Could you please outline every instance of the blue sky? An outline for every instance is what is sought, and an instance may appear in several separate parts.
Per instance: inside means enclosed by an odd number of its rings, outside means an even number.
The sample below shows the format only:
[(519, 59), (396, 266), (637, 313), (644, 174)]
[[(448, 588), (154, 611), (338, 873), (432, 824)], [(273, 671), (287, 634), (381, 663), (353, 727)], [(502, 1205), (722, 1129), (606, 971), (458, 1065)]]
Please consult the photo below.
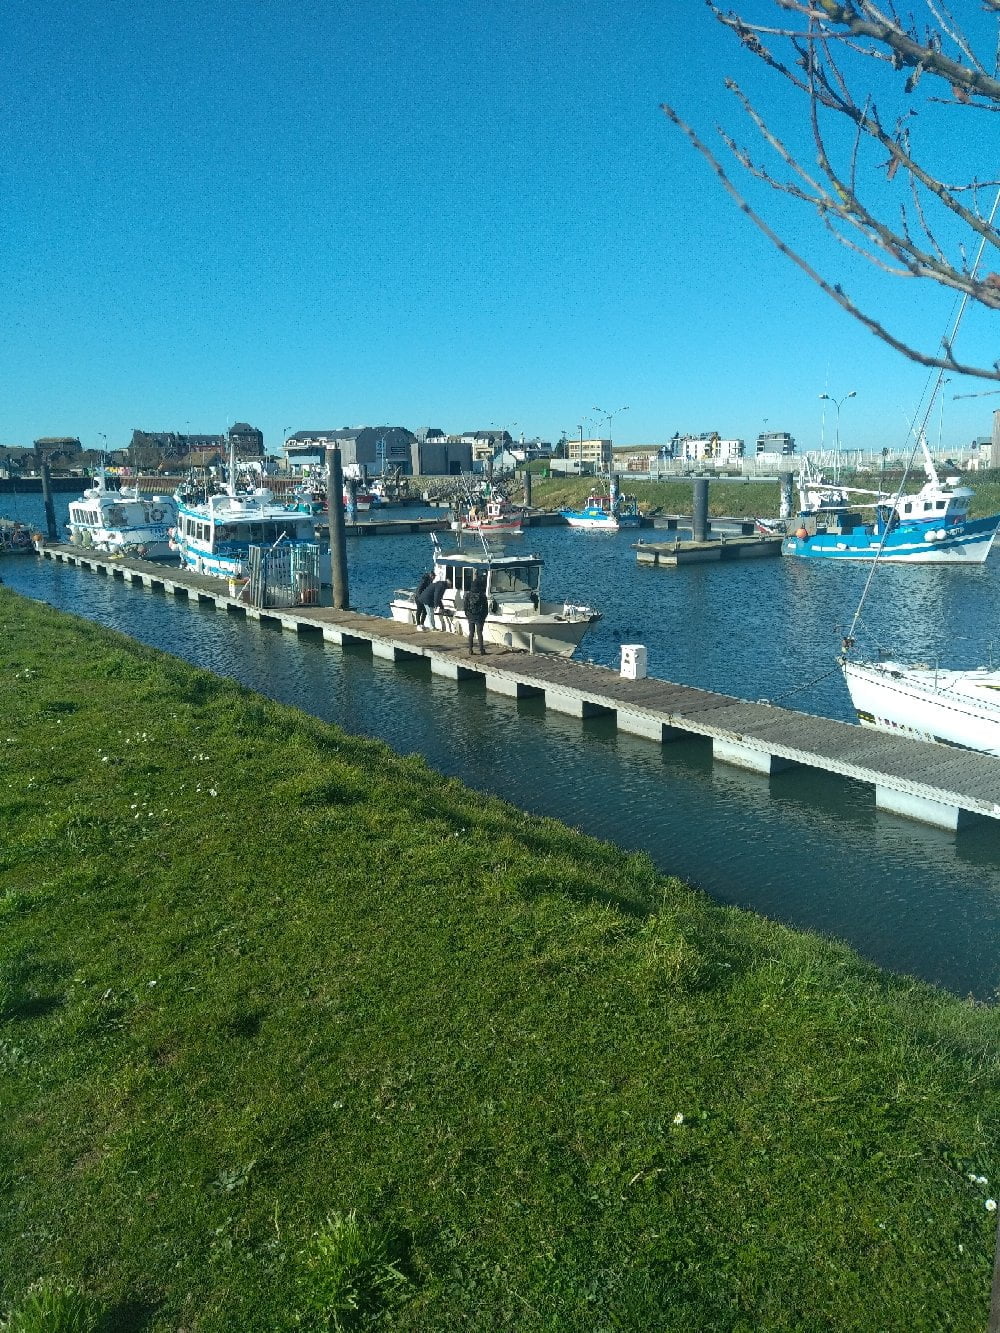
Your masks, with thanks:
[[(857, 394), (840, 412), (844, 447), (900, 447), (928, 376), (856, 326), (747, 223), (658, 106), (669, 100), (707, 137), (718, 120), (740, 124), (722, 80), (732, 73), (779, 119), (784, 98), (696, 0), (616, 5), (600, 0), (367, 1), (126, 4), (119, 0), (56, 0), (45, 6), (7, 0), (0, 17), (2, 148), (0, 155), (0, 444), (28, 444), (38, 435), (77, 434), (88, 447), (124, 446), (134, 429), (216, 432), (241, 419), (260, 427), (274, 452), (287, 430), (383, 423), (457, 431), (495, 426), (546, 438), (593, 431), (596, 405), (611, 413), (616, 443), (657, 443), (678, 432), (712, 429), (752, 441), (761, 429), (792, 431), (801, 449), (819, 446), (824, 426), (820, 393)], [(853, 294), (872, 295), (883, 318), (933, 346), (947, 326), (954, 302), (944, 293), (864, 275), (771, 197), (767, 213)], [(955, 447), (988, 430), (999, 398), (951, 399), (989, 385), (957, 380), (947, 387), (930, 434)], [(966, 114), (939, 133), (949, 170), (996, 159), (996, 129)], [(994, 359), (995, 322), (969, 320), (959, 350)], [(768, 18), (770, 5), (750, 0), (744, 9)]]

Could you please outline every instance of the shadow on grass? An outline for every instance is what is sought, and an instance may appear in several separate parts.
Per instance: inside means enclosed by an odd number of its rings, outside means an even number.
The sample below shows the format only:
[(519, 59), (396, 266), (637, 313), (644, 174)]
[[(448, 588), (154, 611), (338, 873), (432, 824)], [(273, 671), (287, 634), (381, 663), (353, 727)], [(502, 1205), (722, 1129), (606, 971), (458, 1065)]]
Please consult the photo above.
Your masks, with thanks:
[(23, 1021), (47, 1016), (64, 1005), (64, 998), (60, 996), (29, 996), (31, 997), (9, 998), (0, 1009), (0, 1021)]
[(95, 1333), (141, 1333), (151, 1327), (156, 1317), (158, 1307), (150, 1301), (136, 1298), (124, 1301), (103, 1314), (95, 1327)]

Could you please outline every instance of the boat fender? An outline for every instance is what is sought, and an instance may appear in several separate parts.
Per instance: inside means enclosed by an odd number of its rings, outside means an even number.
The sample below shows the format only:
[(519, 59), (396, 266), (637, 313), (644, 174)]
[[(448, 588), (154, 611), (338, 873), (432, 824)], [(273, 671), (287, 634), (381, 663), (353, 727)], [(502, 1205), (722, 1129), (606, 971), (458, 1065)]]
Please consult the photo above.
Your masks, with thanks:
[(158, 507), (150, 510), (150, 518), (152, 522), (157, 523), (162, 522), (164, 518), (164, 511)]
[(804, 527), (801, 527), (796, 531), (795, 535), (798, 539), (803, 540), (807, 540), (809, 535), (807, 531)]

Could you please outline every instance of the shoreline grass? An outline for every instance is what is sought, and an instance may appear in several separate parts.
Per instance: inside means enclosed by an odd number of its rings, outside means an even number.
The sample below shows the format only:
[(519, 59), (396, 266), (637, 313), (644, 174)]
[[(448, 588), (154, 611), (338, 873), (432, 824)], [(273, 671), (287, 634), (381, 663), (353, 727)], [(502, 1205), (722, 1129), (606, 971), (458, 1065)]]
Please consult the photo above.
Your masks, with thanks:
[(0, 589), (0, 725), (5, 759), (0, 802), (0, 1313), (63, 1302), (81, 1329), (206, 1330), (350, 1329), (982, 1329), (988, 1308), (1000, 1163), (1000, 1014), (875, 969), (842, 946), (712, 902), (636, 856), (478, 794), (379, 743), (360, 739), (114, 633)]
[[(710, 517), (776, 517), (779, 511), (780, 487), (776, 481), (732, 481), (723, 477), (710, 479), (708, 502)], [(692, 480), (668, 479), (657, 481), (622, 479), (620, 485), (622, 492), (636, 495), (641, 512), (690, 515), (692, 502)], [(549, 510), (580, 506), (595, 487), (594, 476), (533, 478), (532, 493), (533, 505)], [(962, 476), (962, 481), (976, 492), (969, 511), (977, 518), (1000, 512), (1000, 474), (996, 470)], [(844, 477), (845, 484), (863, 487), (878, 487), (878, 473)], [(899, 485), (900, 473), (885, 474), (882, 483), (891, 493)], [(919, 468), (907, 490), (919, 489), (925, 479)], [(794, 505), (799, 504), (796, 491)]]

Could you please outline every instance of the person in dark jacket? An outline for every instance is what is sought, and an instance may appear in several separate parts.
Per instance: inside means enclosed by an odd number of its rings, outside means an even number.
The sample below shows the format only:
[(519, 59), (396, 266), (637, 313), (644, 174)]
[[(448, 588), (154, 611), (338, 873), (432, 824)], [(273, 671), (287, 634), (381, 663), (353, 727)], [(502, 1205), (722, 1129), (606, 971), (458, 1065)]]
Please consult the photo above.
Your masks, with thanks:
[(444, 629), (444, 614), (442, 605), (443, 597), (449, 585), (443, 580), (439, 579), (430, 583), (421, 595), (419, 601), (425, 609), (430, 629), (436, 629), (434, 618), (436, 612), (441, 614), (441, 628)]
[(463, 609), (468, 622), (469, 632), (469, 654), (473, 655), (475, 651), (474, 645), (477, 638), (480, 655), (485, 655), (483, 629), (488, 613), (487, 587), (485, 574), (479, 571), (464, 598)]
[(426, 572), (422, 575), (415, 591), (415, 601), (416, 607), (415, 622), (418, 627), (423, 627), (427, 612), (427, 608), (422, 599), (423, 595), (433, 582), (433, 573)]

